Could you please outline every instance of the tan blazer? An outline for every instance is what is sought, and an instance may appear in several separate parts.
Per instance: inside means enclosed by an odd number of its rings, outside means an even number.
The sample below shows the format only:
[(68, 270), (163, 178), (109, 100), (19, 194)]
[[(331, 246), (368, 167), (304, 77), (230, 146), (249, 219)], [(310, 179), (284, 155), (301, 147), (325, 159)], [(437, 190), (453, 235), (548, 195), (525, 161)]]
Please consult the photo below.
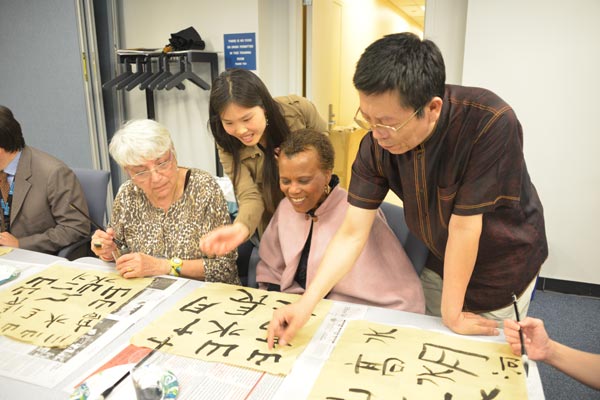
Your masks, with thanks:
[(20, 248), (48, 253), (56, 253), (62, 248), (83, 239), (90, 234), (90, 223), (68, 205), (72, 202), (87, 213), (87, 203), (81, 186), (75, 175), (69, 167), (61, 161), (42, 151), (26, 146), (22, 151), (14, 180), (14, 191), (10, 213), (10, 231), (18, 239)]

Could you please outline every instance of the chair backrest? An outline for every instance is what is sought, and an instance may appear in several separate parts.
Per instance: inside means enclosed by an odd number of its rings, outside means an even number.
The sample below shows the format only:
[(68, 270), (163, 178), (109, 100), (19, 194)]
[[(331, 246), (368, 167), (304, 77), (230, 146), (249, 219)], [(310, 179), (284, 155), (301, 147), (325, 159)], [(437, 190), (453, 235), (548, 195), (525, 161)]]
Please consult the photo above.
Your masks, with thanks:
[[(110, 171), (76, 168), (72, 168), (73, 171), (79, 180), (88, 204), (89, 214), (93, 221), (103, 226), (106, 212), (107, 190), (110, 175)], [(96, 228), (92, 226), (92, 233)]]
[(388, 224), (404, 248), (418, 275), (420, 274), (425, 265), (429, 251), (423, 242), (410, 232), (406, 224), (403, 208), (394, 204), (383, 202), (380, 207), (384, 214)]

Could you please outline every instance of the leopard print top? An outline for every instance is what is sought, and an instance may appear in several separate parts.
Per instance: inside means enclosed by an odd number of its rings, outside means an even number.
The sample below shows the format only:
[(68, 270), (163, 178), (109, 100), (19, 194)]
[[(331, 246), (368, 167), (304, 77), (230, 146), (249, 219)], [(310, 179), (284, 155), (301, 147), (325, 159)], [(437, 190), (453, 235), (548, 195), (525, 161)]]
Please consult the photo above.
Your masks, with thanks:
[[(184, 260), (200, 259), (204, 256), (200, 249), (200, 238), (217, 227), (230, 223), (227, 205), (222, 192), (215, 179), (207, 172), (192, 168), (188, 171), (189, 179), (183, 193), (182, 197), (172, 204), (166, 212), (152, 205), (142, 190), (129, 180), (121, 186), (113, 204), (110, 227), (112, 226), (118, 239), (124, 240), (132, 252), (139, 252), (156, 257), (169, 259), (176, 256)], [(204, 260), (206, 282), (220, 282), (234, 284), (240, 284), (236, 263), (237, 250), (224, 256)]]

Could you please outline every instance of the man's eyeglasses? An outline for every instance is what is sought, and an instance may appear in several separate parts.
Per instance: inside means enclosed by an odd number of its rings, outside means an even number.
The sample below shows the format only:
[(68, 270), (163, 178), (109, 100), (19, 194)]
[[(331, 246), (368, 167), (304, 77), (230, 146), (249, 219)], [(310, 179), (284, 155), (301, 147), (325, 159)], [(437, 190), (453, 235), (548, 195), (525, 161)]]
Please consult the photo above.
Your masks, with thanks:
[(367, 121), (363, 118), (359, 107), (356, 112), (354, 119), (358, 126), (366, 130), (371, 131), (376, 129), (381, 131), (386, 129), (390, 133), (396, 133), (412, 120), (417, 114), (421, 111), (422, 107), (419, 107), (407, 120), (400, 124), (395, 126), (391, 126), (380, 124), (372, 124)]
[(152, 172), (156, 172), (162, 175), (164, 175), (169, 169), (173, 160), (173, 155), (170, 151), (169, 159), (161, 163), (157, 164), (154, 168), (139, 172), (131, 175), (131, 179), (139, 183), (145, 182), (149, 181), (152, 175)]

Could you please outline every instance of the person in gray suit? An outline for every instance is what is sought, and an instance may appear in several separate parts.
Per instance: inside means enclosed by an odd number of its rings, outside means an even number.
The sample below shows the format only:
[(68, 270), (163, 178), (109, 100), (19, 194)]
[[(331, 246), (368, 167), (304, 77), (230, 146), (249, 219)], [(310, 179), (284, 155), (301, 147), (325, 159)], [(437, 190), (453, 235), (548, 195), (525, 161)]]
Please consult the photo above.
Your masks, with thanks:
[(0, 204), (1, 208), (0, 223), (0, 245), (37, 251), (51, 254), (55, 254), (62, 248), (81, 240), (90, 234), (90, 223), (69, 205), (72, 203), (87, 213), (87, 203), (79, 181), (71, 169), (61, 161), (42, 151), (26, 145), (19, 122), (15, 119), (10, 109), (0, 105)]

